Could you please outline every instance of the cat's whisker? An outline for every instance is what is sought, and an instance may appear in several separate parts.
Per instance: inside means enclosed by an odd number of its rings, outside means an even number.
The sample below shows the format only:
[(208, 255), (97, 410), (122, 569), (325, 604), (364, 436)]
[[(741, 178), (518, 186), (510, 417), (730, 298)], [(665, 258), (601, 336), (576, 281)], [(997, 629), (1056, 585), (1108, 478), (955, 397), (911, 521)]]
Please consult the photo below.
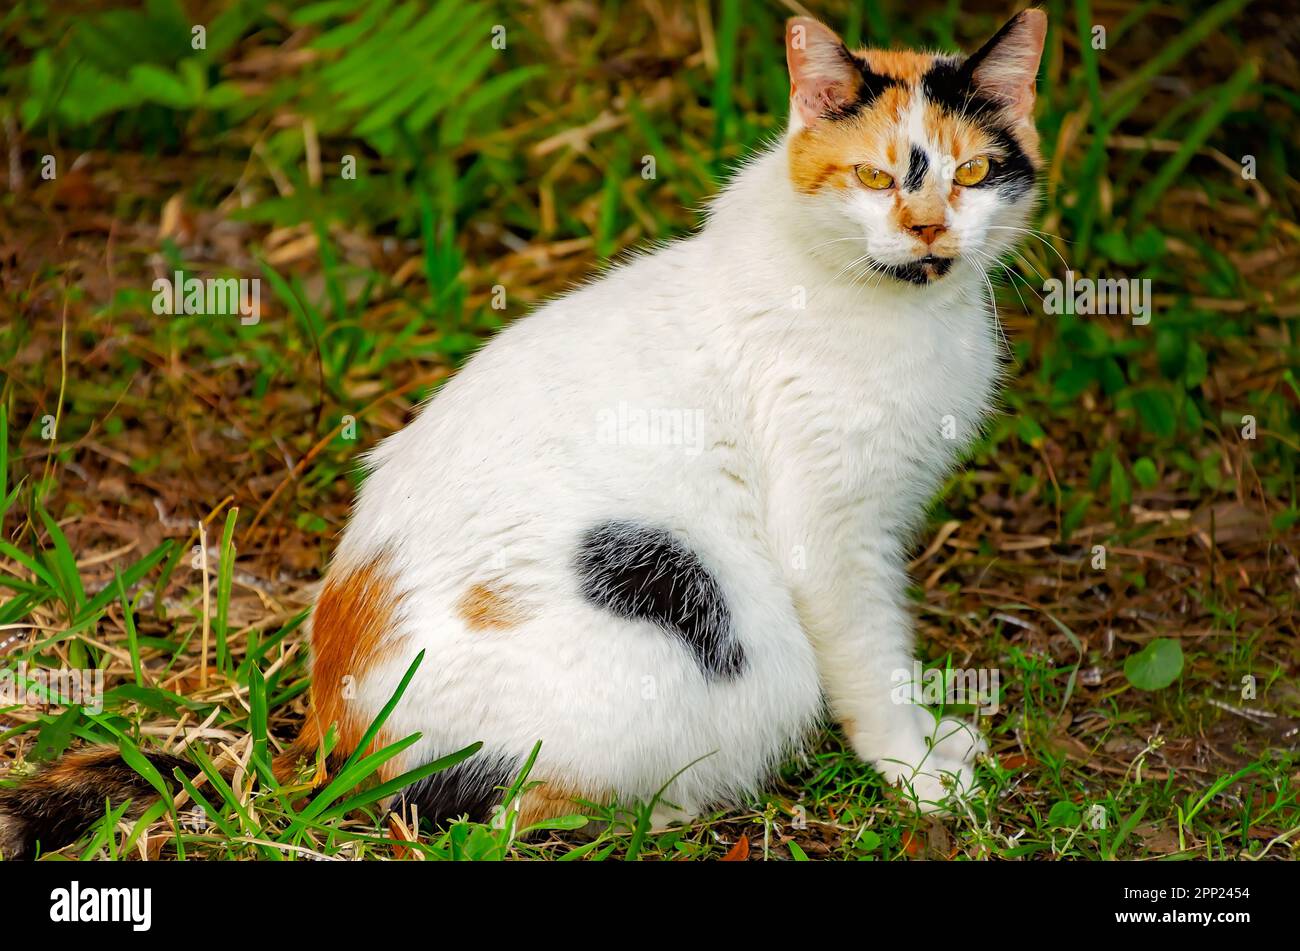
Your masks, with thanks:
[(1067, 270), (1071, 269), (1069, 264), (1051, 241), (1047, 240), (1047, 236), (1063, 240), (1057, 235), (1048, 235), (1044, 232), (1038, 232), (1033, 229), (996, 225), (989, 225), (987, 229), (1010, 231), (1028, 236), (1040, 241), (1054, 253)]
[[(1015, 282), (1019, 280), (1026, 287), (1042, 302), (1042, 296), (1024, 276), (1018, 273), (1003, 261), (981, 252), (976, 252), (977, 255), (983, 255), (989, 264), (1002, 269), (1011, 279), (1010, 285), (1020, 299), (1022, 306), (1028, 314), (1032, 312), (1025, 303)], [(1019, 254), (1015, 249), (1011, 249), (1012, 253)]]
[(1023, 264), (1032, 272), (1034, 276), (1040, 280), (1045, 280), (1046, 278), (1042, 271), (1037, 267), (1033, 261), (1017, 248), (1010, 248), (1010, 253), (1014, 254), (1019, 260)]
[(1000, 252), (996, 255), (990, 255), (1000, 262), (1002, 254), (1011, 254), (1016, 256), (1020, 262), (1024, 265), (1032, 272), (1034, 276), (1041, 280), (1045, 279), (1045, 276), (1039, 268), (1017, 247), (1013, 245)]
[(1021, 226), (992, 225), (991, 228), (995, 227), (1006, 230), (1016, 230), (1021, 231), (1042, 237), (1053, 238), (1060, 241), (1065, 244), (1071, 244), (1072, 242), (1058, 234)]
[[(987, 305), (989, 313), (1007, 359), (1011, 362), (1015, 362), (1014, 352), (1010, 344), (997, 312), (996, 297), (992, 282), (985, 267), (981, 267), (977, 269), (988, 291)], [(988, 259), (988, 255), (973, 249), (967, 251), (979, 262), (981, 258)]]
[(849, 237), (841, 237), (828, 240), (815, 245), (808, 249), (810, 253), (833, 244), (847, 242), (865, 243), (865, 237), (851, 236)]
[[(1032, 313), (1028, 307), (1015, 283), (1015, 278), (1019, 276), (1005, 264), (999, 264), (1013, 279), (1011, 282), (1012, 287), (1015, 291), (1023, 309), (1028, 313)], [(1026, 282), (1026, 286), (1033, 292), (1033, 289)], [(1024, 278), (1020, 277), (1020, 281), (1024, 282)]]

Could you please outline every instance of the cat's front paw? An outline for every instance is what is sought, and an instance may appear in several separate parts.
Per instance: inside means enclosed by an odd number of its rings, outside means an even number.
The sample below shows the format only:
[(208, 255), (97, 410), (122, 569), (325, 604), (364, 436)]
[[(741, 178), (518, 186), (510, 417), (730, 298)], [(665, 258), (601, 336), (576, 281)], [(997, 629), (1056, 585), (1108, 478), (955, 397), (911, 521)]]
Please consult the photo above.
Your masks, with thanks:
[(949, 717), (936, 721), (922, 709), (916, 707), (915, 730), (907, 740), (888, 755), (872, 760), (888, 784), (899, 788), (905, 797), (921, 812), (947, 811), (956, 801), (968, 797), (977, 787), (973, 768), (977, 757), (987, 751), (987, 744), (977, 728), (964, 721)]
[(954, 717), (944, 717), (936, 722), (929, 738), (933, 752), (943, 759), (973, 764), (977, 757), (988, 751), (988, 744), (975, 725)]

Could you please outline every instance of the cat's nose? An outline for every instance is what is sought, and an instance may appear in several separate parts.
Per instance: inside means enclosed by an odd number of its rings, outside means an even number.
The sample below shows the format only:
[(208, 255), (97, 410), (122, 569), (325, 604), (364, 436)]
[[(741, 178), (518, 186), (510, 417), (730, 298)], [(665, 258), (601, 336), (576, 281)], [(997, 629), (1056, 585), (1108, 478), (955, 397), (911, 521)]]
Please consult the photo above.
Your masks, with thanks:
[(926, 242), (927, 245), (932, 245), (937, 238), (942, 234), (946, 232), (947, 228), (942, 224), (922, 224), (909, 226), (909, 231)]

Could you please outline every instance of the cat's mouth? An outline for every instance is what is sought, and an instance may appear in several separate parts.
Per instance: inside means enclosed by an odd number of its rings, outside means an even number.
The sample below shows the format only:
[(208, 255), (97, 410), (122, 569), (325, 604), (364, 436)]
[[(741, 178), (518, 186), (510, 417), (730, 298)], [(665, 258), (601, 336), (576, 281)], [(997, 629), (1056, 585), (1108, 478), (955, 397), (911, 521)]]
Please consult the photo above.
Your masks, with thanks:
[(949, 272), (954, 262), (954, 258), (927, 255), (914, 261), (903, 264), (884, 266), (884, 272), (898, 280), (918, 285), (925, 285), (938, 280)]

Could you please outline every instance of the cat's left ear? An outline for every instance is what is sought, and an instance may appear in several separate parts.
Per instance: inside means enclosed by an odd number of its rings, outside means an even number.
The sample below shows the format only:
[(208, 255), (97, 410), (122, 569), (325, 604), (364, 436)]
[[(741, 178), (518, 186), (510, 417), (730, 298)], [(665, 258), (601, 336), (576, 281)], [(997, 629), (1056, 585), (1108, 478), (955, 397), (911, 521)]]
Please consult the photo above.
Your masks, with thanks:
[(1030, 118), (1035, 103), (1035, 85), (1047, 28), (1047, 16), (1042, 10), (1028, 9), (1020, 13), (1001, 28), (996, 35), (966, 61), (963, 67), (973, 87), (989, 98), (1002, 103), (1012, 118), (1022, 120)]

